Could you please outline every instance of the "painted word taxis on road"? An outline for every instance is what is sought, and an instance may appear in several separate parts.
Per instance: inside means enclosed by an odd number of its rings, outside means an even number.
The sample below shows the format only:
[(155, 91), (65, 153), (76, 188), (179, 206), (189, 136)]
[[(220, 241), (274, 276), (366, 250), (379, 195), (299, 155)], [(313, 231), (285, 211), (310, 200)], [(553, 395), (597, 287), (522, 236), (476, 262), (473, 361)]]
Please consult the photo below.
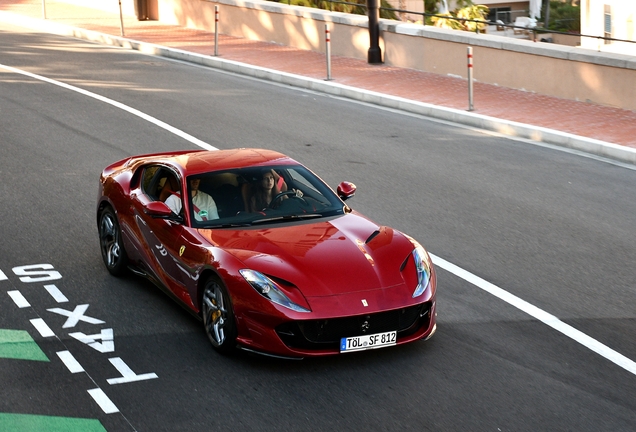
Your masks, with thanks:
[[(103, 320), (87, 315), (89, 304), (79, 304), (73, 307), (55, 307), (46, 309), (50, 313), (67, 317), (61, 329), (71, 330), (80, 322), (102, 327), (96, 329), (96, 333), (91, 334), (75, 331), (69, 331), (69, 336), (87, 345), (100, 353), (115, 353), (114, 329), (106, 326)], [(62, 279), (62, 275), (50, 264), (35, 264), (11, 268), (14, 273), (22, 283), (31, 284), (40, 283), (57, 304), (69, 303), (68, 299), (58, 287), (51, 282)], [(157, 378), (155, 373), (136, 374), (120, 357), (111, 357), (107, 359), (120, 375), (106, 380), (108, 384), (113, 385), (129, 383)], [(86, 390), (104, 412), (108, 414), (119, 412), (115, 404), (110, 400), (102, 389), (98, 388)], [(61, 360), (71, 373), (79, 373), (86, 372), (82, 366), (67, 349), (56, 353)], [(46, 338), (57, 336), (42, 317), (29, 320), (41, 336)], [(26, 297), (18, 290), (12, 290), (7, 292), (18, 308), (27, 308), (32, 307)], [(7, 276), (0, 268), (0, 281), (7, 280)]]

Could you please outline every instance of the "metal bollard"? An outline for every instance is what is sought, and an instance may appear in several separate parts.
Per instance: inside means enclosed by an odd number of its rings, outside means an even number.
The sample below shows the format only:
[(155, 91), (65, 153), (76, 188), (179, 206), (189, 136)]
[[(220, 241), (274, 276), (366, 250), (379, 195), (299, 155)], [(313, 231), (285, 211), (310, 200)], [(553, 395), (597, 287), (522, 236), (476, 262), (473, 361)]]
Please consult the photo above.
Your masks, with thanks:
[(468, 72), (468, 88), (469, 104), (468, 111), (474, 111), (473, 100), (473, 48), (468, 46), (467, 50)]
[(124, 32), (124, 28), (123, 17), (121, 0), (119, 0), (119, 6), (120, 24), (120, 33), (123, 38), (125, 36)]
[(218, 36), (219, 16), (219, 6), (215, 4), (215, 23), (214, 30), (215, 34), (214, 41), (214, 56), (218, 56)]
[(325, 31), (326, 53), (327, 75), (326, 81), (327, 80), (331, 80), (331, 55), (330, 38), (330, 34), (329, 25), (325, 24)]

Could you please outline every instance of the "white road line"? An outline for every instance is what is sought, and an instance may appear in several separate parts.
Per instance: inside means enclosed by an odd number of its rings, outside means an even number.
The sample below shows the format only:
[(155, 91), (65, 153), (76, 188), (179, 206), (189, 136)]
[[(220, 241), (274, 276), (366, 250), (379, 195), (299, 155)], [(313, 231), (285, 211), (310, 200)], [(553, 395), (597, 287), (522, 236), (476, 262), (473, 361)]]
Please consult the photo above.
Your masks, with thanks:
[(52, 285), (44, 285), (44, 287), (54, 299), (57, 303), (69, 302), (68, 301), (68, 300), (65, 296), (56, 286), (57, 285), (50, 284)]
[(43, 319), (39, 318), (35, 319), (31, 319), (30, 321), (32, 324), (41, 335), (43, 337), (51, 337), (55, 336), (54, 332), (53, 332)]
[(631, 373), (636, 375), (636, 363), (630, 359), (594, 339), (539, 308), (467, 271), (437, 256), (430, 254), (434, 264), (504, 301), (556, 330), (572, 339)]
[(12, 290), (14, 291), (8, 291), (7, 293), (12, 299), (18, 308), (23, 308), (30, 307), (31, 305), (21, 293), (21, 292), (17, 290)]
[(118, 378), (107, 379), (107, 382), (112, 385), (127, 383), (138, 381), (154, 379), (159, 377), (154, 373), (148, 373), (139, 375), (135, 374), (119, 356), (115, 358), (109, 358), (109, 360), (113, 365), (122, 375), (122, 377)]
[(110, 414), (119, 412), (119, 409), (115, 405), (106, 395), (101, 388), (94, 388), (96, 389), (87, 390), (89, 394), (106, 414)]
[(68, 350), (62, 351), (56, 353), (61, 360), (72, 374), (77, 373), (84, 372), (84, 368), (81, 365)]
[(0, 64), (0, 67), (15, 73), (23, 75), (55, 85), (66, 89), (71, 90), (111, 105), (116, 107), (141, 118), (174, 134), (206, 150), (218, 150), (218, 149), (184, 132), (166, 123), (127, 105), (89, 91), (55, 80), (6, 65)]
[(0, 270), (0, 281), (7, 280), (8, 278), (2, 270)]

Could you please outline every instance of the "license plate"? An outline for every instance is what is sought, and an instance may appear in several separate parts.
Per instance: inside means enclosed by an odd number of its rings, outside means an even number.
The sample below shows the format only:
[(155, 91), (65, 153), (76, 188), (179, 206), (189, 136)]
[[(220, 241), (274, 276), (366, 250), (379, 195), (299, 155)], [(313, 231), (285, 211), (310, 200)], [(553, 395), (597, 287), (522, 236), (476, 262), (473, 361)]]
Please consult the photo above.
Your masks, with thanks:
[(340, 353), (380, 348), (394, 345), (396, 344), (397, 334), (396, 330), (382, 333), (344, 338), (341, 339), (340, 348)]

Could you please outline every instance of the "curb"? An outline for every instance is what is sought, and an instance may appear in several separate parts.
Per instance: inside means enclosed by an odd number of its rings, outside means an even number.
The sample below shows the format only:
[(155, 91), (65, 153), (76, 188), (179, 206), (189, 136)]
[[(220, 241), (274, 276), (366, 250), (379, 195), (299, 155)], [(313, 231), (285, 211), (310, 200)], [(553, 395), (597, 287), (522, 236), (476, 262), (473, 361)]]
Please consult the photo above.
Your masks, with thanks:
[(339, 84), (219, 58), (120, 37), (0, 11), (0, 21), (22, 26), (58, 35), (73, 37), (91, 42), (138, 51), (144, 54), (163, 57), (178, 60), (300, 88), (412, 113), (494, 132), (507, 136), (521, 138), (567, 148), (629, 164), (636, 165), (636, 149), (603, 141), (546, 128), (496, 118), (465, 111), (443, 107)]

